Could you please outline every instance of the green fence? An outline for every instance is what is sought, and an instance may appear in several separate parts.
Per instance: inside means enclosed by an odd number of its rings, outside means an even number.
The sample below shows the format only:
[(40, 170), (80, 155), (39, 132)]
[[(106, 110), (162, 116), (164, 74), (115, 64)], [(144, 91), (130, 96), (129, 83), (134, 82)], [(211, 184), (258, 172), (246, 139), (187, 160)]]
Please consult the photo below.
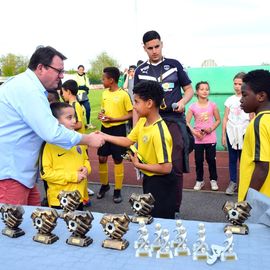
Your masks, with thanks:
[[(270, 66), (237, 66), (233, 67), (217, 67), (195, 68), (188, 68), (187, 72), (192, 81), (192, 84), (194, 89), (197, 82), (202, 81), (207, 81), (210, 86), (210, 94), (209, 99), (217, 104), (220, 112), (221, 119), (223, 119), (224, 111), (224, 103), (227, 98), (228, 97), (234, 94), (233, 83), (233, 78), (237, 73), (242, 72), (247, 72), (256, 69), (263, 69), (270, 70)], [(221, 144), (221, 132), (222, 130), (221, 125), (217, 128), (217, 150), (224, 150)], [(193, 98), (187, 106), (188, 109), (189, 105), (197, 100), (195, 96)]]

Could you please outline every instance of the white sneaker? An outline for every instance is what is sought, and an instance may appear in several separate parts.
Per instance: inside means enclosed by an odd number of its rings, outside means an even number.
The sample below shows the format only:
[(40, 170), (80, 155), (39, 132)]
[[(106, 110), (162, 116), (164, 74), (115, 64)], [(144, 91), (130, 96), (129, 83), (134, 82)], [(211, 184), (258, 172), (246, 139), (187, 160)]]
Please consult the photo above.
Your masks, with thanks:
[(194, 190), (198, 190), (197, 191), (202, 189), (202, 188), (204, 185), (204, 181), (196, 181), (196, 183), (194, 187)]
[(237, 188), (237, 187), (236, 183), (235, 183), (231, 181), (230, 182), (225, 192), (227, 195), (233, 195)]
[(217, 181), (216, 180), (212, 180), (210, 181), (211, 189), (211, 190), (216, 191), (219, 189), (218, 184), (217, 186)]
[(88, 194), (90, 196), (92, 196), (96, 193), (94, 191), (89, 188), (87, 188)]

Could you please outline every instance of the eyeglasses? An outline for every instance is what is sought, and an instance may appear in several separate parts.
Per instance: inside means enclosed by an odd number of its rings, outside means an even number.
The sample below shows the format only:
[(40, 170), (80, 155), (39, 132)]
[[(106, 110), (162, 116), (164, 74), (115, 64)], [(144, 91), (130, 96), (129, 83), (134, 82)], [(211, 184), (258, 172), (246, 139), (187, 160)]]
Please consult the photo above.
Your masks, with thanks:
[(50, 65), (44, 65), (48, 67), (49, 67), (59, 73), (57, 74), (60, 75), (65, 73), (65, 70), (63, 69), (58, 69)]

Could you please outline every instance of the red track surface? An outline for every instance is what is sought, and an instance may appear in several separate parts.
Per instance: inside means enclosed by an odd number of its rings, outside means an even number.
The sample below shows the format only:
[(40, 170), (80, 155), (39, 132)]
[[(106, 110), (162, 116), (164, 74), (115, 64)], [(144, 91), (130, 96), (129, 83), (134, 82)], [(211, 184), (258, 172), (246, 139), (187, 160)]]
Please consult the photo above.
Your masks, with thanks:
[[(218, 181), (219, 191), (225, 191), (226, 188), (229, 182), (228, 154), (227, 152), (217, 152), (217, 167)], [(89, 182), (95, 182), (99, 183), (98, 164), (98, 158), (95, 149), (89, 148), (89, 158), (91, 165), (92, 169), (92, 173), (89, 177)], [(135, 171), (133, 166), (131, 162), (124, 161), (125, 175), (124, 180), (124, 184), (131, 185), (141, 185), (141, 182), (137, 181)], [(195, 183), (196, 177), (195, 172), (194, 153), (190, 153), (190, 164), (191, 172), (184, 175), (184, 189), (192, 189)], [(205, 185), (203, 190), (210, 190), (210, 186), (208, 168), (206, 161), (205, 160), (204, 168), (205, 178), (204, 176), (205, 181)], [(113, 165), (113, 161), (110, 156), (108, 160), (109, 170), (109, 182), (113, 183), (114, 181)]]

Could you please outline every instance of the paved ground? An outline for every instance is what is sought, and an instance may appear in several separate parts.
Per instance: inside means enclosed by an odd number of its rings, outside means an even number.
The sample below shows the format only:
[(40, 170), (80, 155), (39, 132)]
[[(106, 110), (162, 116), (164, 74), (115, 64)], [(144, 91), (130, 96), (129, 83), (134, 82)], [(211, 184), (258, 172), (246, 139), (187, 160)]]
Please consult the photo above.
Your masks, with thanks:
[[(198, 191), (188, 190), (183, 190), (183, 199), (181, 209), (180, 218), (188, 220), (196, 220), (218, 222), (226, 222), (222, 208), (223, 204), (228, 200), (232, 201), (236, 201), (237, 199), (236, 195), (232, 196), (228, 196), (223, 192)], [(121, 213), (125, 212), (128, 214), (133, 214), (131, 209), (128, 200), (132, 193), (142, 193), (142, 189), (137, 186), (125, 186), (122, 191), (123, 202), (119, 204), (115, 204), (112, 199), (113, 189), (112, 185), (109, 192), (107, 192), (104, 198), (100, 200), (96, 199), (96, 195), (92, 196), (92, 206), (88, 209), (93, 212), (110, 213)], [(99, 189), (100, 185), (95, 183), (90, 183), (90, 187), (97, 193)]]

